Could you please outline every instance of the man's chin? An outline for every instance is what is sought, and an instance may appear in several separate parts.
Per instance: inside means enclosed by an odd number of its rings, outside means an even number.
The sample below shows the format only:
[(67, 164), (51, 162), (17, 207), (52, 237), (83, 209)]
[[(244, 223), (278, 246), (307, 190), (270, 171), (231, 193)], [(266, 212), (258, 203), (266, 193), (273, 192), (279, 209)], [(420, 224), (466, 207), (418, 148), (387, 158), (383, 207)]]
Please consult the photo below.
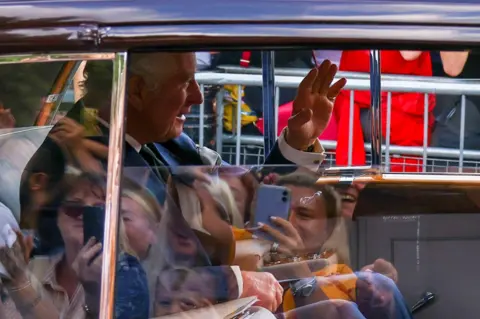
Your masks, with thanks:
[(180, 136), (183, 132), (183, 124), (180, 128), (176, 128), (175, 131), (174, 137), (171, 138), (176, 138)]
[(173, 139), (180, 137), (180, 136), (183, 132), (183, 126), (180, 128), (175, 128), (170, 131), (165, 135), (164, 136), (160, 142), (166, 142)]

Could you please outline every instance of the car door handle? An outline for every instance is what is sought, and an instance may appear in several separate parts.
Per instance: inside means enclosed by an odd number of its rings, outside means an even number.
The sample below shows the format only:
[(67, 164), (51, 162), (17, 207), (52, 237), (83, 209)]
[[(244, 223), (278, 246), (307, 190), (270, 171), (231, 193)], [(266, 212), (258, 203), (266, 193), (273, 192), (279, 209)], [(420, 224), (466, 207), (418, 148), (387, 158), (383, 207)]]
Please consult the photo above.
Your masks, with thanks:
[(427, 292), (422, 295), (422, 296), (411, 309), (412, 314), (419, 311), (421, 309), (433, 303), (435, 299), (436, 295), (433, 293), (431, 292)]

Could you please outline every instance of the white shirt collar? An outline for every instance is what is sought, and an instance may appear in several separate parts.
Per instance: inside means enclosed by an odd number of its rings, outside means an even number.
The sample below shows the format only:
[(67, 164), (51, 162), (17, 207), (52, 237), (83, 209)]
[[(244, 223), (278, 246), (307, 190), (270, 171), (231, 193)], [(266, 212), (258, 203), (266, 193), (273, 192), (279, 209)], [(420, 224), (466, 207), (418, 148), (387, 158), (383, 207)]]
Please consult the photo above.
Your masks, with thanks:
[[(142, 145), (136, 140), (131, 136), (127, 134), (125, 134), (125, 139), (127, 143), (131, 146), (138, 152), (140, 152)], [(109, 123), (108, 123), (101, 118), (97, 116), (97, 120), (103, 125), (107, 128), (109, 128)]]

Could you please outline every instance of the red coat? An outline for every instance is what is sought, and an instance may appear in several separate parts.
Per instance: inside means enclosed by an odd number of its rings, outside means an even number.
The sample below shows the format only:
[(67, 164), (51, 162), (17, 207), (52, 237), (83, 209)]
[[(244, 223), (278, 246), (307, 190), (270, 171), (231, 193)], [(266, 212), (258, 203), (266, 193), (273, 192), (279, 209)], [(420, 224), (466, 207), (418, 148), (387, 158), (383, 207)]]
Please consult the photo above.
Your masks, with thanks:
[[(424, 93), (406, 93), (392, 92), (391, 103), (391, 115), (390, 144), (404, 146), (423, 146), (424, 100)], [(400, 51), (381, 51), (381, 74), (398, 74), (409, 75), (432, 76), (431, 58), (429, 52), (423, 52), (415, 61), (407, 61), (401, 56)], [(350, 91), (344, 90), (336, 99), (334, 107), (334, 113), (338, 126), (338, 142), (336, 152), (336, 164), (345, 167), (348, 163), (348, 154)], [(354, 91), (353, 146), (352, 165), (366, 165), (363, 134), (360, 122), (360, 108), (370, 108), (370, 91)], [(370, 64), (369, 59), (369, 51), (343, 51), (340, 63), (339, 70), (347, 71), (368, 73)], [(422, 161), (414, 158), (408, 159), (391, 158), (391, 171), (421, 171)], [(387, 92), (381, 92), (381, 103), (383, 142), (385, 142), (387, 106)], [(435, 95), (429, 95), (429, 136), (434, 119), (432, 113), (435, 103)]]

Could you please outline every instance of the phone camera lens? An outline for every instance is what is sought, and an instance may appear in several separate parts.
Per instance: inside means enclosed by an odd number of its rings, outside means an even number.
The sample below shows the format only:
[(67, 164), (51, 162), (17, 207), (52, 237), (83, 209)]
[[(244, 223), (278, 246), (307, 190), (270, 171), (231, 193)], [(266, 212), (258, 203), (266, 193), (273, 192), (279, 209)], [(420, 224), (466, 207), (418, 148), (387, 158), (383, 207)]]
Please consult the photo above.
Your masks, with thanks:
[(288, 194), (287, 190), (286, 192), (285, 190), (283, 193), (283, 196), (287, 196)]
[(282, 196), (282, 201), (285, 202), (287, 202), (288, 199), (285, 195), (283, 198)]

